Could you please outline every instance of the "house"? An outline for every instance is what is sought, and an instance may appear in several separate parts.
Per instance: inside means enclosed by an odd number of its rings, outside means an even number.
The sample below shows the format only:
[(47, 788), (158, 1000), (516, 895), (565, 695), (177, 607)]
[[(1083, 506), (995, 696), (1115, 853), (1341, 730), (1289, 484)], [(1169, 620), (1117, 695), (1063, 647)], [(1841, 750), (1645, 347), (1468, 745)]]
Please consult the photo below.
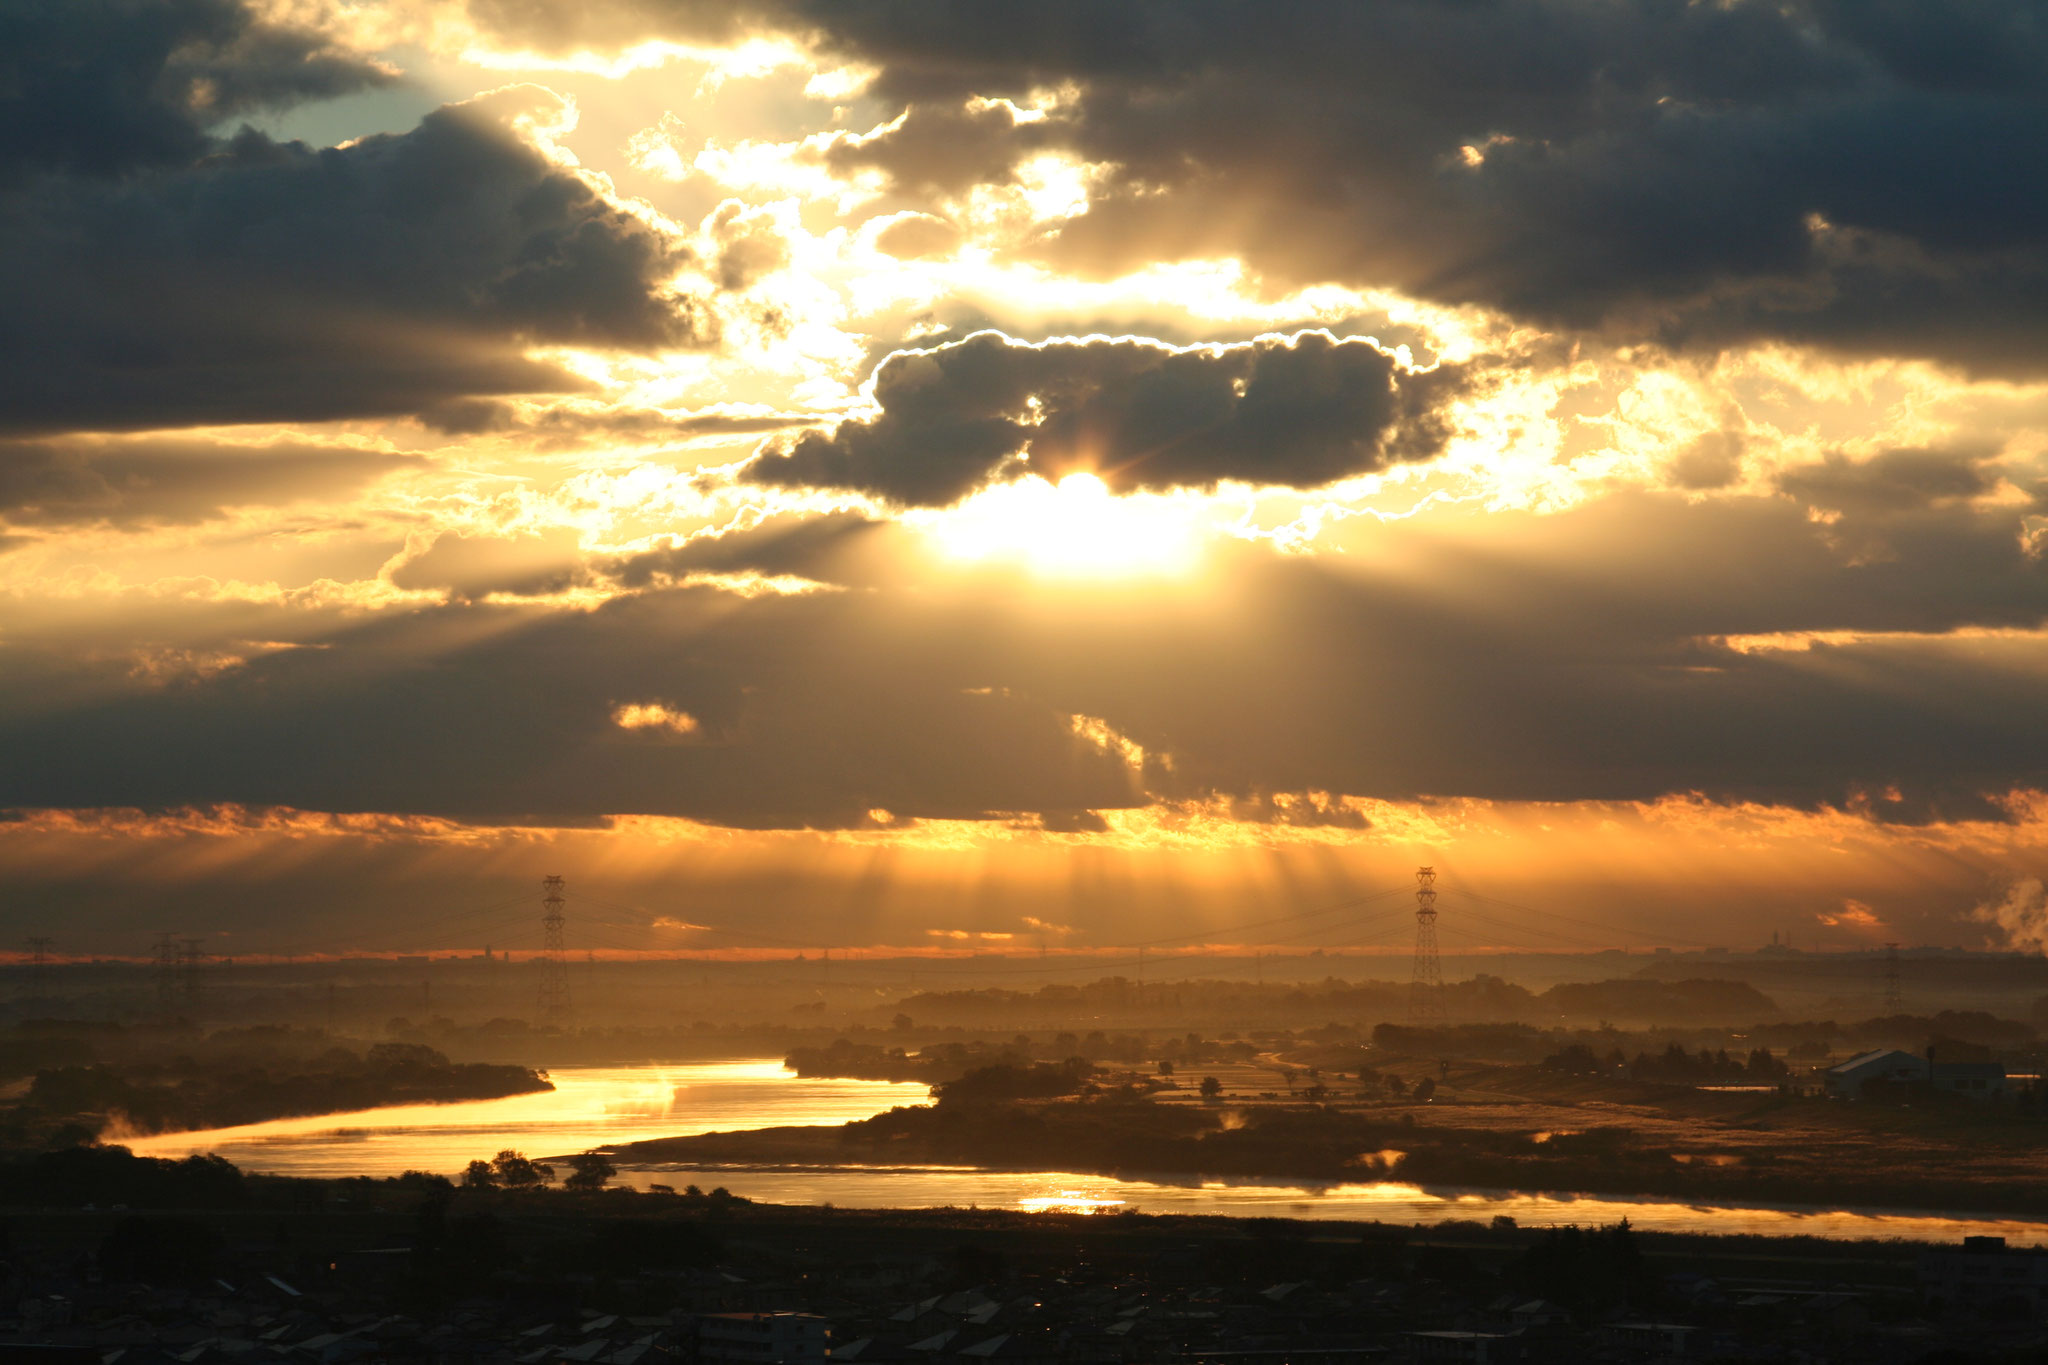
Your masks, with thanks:
[(1895, 1084), (1923, 1082), (1929, 1079), (1930, 1068), (1928, 1061), (1916, 1055), (1896, 1049), (1879, 1049), (1857, 1055), (1829, 1069), (1824, 1076), (1827, 1093), (1832, 1096), (1854, 1099), (1861, 1096), (1865, 1086), (1875, 1083)]
[(1917, 1272), (1924, 1296), (1946, 1305), (1977, 1304), (2022, 1300), (2037, 1310), (2048, 1293), (2048, 1251), (2010, 1248), (2002, 1236), (1967, 1236), (1959, 1248), (1942, 1248), (1922, 1254)]
[(824, 1362), (829, 1356), (827, 1325), (821, 1316), (791, 1312), (723, 1313), (701, 1315), (697, 1320), (698, 1358), (708, 1365), (793, 1365), (800, 1362)]

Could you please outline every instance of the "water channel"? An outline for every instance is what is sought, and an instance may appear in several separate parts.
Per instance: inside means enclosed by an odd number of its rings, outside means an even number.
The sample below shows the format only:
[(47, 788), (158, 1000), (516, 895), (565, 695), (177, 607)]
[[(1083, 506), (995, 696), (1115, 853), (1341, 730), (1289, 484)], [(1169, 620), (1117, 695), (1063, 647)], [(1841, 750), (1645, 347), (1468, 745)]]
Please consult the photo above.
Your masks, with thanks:
[[(1699, 1204), (1622, 1197), (1425, 1188), (1394, 1181), (1317, 1187), (1285, 1182), (1109, 1178), (1055, 1170), (1021, 1172), (949, 1167), (862, 1167), (640, 1166), (619, 1171), (625, 1184), (716, 1187), (762, 1202), (860, 1207), (962, 1207), (1274, 1217), (1423, 1224), (1511, 1217), (1524, 1226), (1611, 1223), (1625, 1217), (1642, 1230), (1949, 1241), (1968, 1235), (1999, 1235), (2018, 1245), (2048, 1245), (2048, 1222), (1894, 1211)], [(796, 1077), (772, 1060), (556, 1069), (553, 1092), (494, 1100), (407, 1106), (128, 1140), (138, 1153), (165, 1156), (214, 1151), (250, 1171), (301, 1176), (393, 1175), (412, 1169), (454, 1174), (470, 1160), (510, 1147), (538, 1157), (656, 1137), (783, 1126), (838, 1124), (927, 1099), (924, 1085)]]

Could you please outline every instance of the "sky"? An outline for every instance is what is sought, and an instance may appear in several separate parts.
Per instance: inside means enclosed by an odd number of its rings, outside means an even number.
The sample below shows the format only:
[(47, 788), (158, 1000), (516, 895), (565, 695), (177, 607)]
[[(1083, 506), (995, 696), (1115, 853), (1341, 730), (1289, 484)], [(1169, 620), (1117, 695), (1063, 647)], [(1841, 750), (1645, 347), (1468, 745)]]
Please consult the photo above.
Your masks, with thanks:
[(1035, 4), (665, 0), (0, 0), (0, 859), (18, 926), (74, 952), (138, 952), (168, 928), (237, 954), (474, 947), (538, 916), (541, 875), (567, 877), (573, 946), (612, 950), (1084, 950), (1160, 941), (1402, 949), (1412, 925), (1343, 908), (1397, 906), (1422, 862), (1443, 873), (1446, 948), (1936, 944), (2037, 949), (2048, 936), (2048, 704), (2048, 16), (2027, 0), (1390, 0), (1383, 4), (1050, 0)]

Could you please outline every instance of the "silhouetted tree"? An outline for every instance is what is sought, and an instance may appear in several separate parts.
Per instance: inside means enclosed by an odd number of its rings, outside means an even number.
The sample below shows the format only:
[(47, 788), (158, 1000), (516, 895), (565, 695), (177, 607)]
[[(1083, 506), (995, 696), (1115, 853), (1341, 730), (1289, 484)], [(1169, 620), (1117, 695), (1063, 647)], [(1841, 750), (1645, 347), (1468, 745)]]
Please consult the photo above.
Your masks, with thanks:
[(1505, 1271), (1509, 1280), (1565, 1307), (1581, 1318), (1621, 1305), (1646, 1302), (1655, 1282), (1645, 1264), (1626, 1218), (1617, 1224), (1590, 1230), (1572, 1226), (1550, 1229)]
[(515, 1150), (505, 1149), (493, 1158), (491, 1164), (500, 1183), (507, 1189), (525, 1189), (534, 1188), (552, 1181), (554, 1174), (553, 1168), (545, 1163), (534, 1162)]
[(589, 1151), (572, 1156), (569, 1161), (572, 1173), (563, 1181), (566, 1188), (580, 1190), (600, 1190), (616, 1173), (616, 1168), (606, 1156), (596, 1151)]
[(1212, 1076), (1206, 1076), (1200, 1081), (1199, 1092), (1205, 1099), (1214, 1099), (1220, 1095), (1223, 1088), (1219, 1078)]

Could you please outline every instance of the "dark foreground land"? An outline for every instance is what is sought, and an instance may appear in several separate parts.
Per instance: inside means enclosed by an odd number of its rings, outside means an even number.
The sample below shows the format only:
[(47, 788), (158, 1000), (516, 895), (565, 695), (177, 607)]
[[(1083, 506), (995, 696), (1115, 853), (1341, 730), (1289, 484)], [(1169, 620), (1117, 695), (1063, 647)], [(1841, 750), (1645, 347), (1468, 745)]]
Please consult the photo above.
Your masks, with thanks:
[(435, 1177), (320, 1182), (246, 1177), (220, 1161), (159, 1162), (87, 1148), (8, 1165), (0, 1174), (7, 1242), (0, 1266), (0, 1358), (112, 1360), (119, 1365), (375, 1361), (640, 1362), (730, 1360), (734, 1314), (799, 1314), (781, 1359), (841, 1359), (962, 1365), (989, 1360), (1055, 1362), (1476, 1360), (2023, 1361), (2048, 1353), (2048, 1330), (2035, 1319), (2048, 1254), (1979, 1247), (1966, 1255), (1911, 1244), (1637, 1234), (1624, 1227), (1536, 1231), (1505, 1225), (1400, 1226), (1202, 1218), (927, 1211), (854, 1211), (753, 1205), (718, 1193), (458, 1189)]

